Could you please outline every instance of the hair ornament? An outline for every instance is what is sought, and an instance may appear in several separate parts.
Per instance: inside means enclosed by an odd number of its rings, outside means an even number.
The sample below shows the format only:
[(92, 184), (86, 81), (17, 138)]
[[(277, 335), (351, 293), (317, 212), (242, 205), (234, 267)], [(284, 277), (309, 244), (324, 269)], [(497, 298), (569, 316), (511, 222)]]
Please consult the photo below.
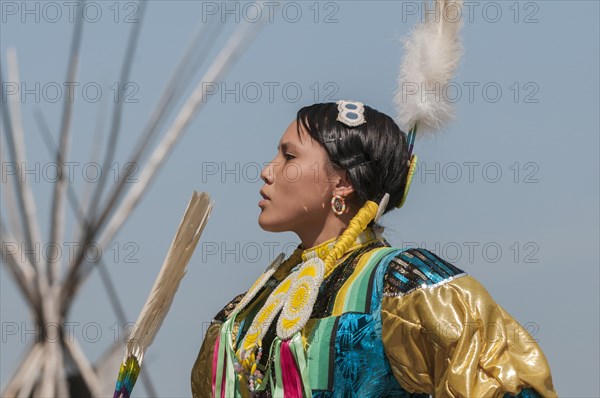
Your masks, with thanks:
[(338, 115), (336, 120), (341, 122), (349, 127), (355, 127), (366, 123), (364, 116), (364, 104), (357, 101), (352, 101), (341, 100), (337, 101), (338, 109)]
[(402, 207), (406, 200), (412, 180), (416, 167), (418, 158), (416, 154), (412, 154), (410, 160), (409, 168), (408, 170), (404, 192), (402, 198), (400, 202), (396, 207), (398, 208)]
[(389, 201), (390, 195), (386, 192), (379, 203), (378, 206), (377, 212), (374, 219), (374, 222), (378, 222), (383, 215), (385, 210), (387, 207)]
[[(460, 34), (463, 24), (461, 16), (456, 14), (456, 10), (460, 10), (464, 0), (434, 0), (434, 7), (424, 20), (413, 29), (408, 37), (403, 40), (405, 52), (398, 76), (398, 88), (394, 101), (398, 110), (398, 124), (402, 130), (407, 131), (408, 156), (410, 160), (406, 183), (402, 198), (397, 208), (401, 207), (405, 202), (416, 166), (417, 157), (413, 152), (415, 139), (418, 131), (420, 136), (429, 133), (440, 132), (453, 117), (453, 103), (441, 94), (441, 87), (446, 87), (455, 76), (463, 50)], [(429, 6), (429, 1), (425, 1), (425, 6)], [(429, 93), (436, 93), (432, 96), (425, 94)], [(449, 14), (456, 17), (448, 18)]]
[(372, 161), (368, 155), (364, 153), (360, 153), (353, 156), (343, 159), (340, 160), (340, 164), (343, 168), (347, 169), (351, 169), (357, 167), (367, 164), (368, 164)]

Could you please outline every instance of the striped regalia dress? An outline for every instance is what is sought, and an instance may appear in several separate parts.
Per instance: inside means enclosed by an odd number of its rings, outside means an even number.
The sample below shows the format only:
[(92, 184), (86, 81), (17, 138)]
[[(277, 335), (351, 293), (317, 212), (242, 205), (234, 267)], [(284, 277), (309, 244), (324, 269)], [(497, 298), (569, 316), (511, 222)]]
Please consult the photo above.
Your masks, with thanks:
[(368, 227), (358, 237), (329, 274), (324, 276), (309, 317), (300, 331), (287, 341), (278, 337), (276, 315), (261, 339), (262, 354), (252, 370), (258, 375), (253, 385), (249, 387), (248, 374), (234, 370), (244, 368), (238, 363), (231, 371), (231, 364), (241, 358), (231, 358), (233, 352), (239, 353), (241, 344), (258, 314), (281, 283), (300, 271), (300, 264), (317, 257), (323, 259), (335, 245), (336, 238), (309, 249), (297, 249), (288, 260), (275, 269), (271, 266), (247, 293), (239, 295), (218, 313), (205, 333), (203, 343), (192, 371), (192, 391), (194, 397), (428, 397), (492, 397), (515, 396), (526, 397), (555, 396), (548, 364), (538, 345), (520, 325), (496, 303), (479, 283), (460, 269), (427, 250), (415, 248), (406, 250), (392, 248), (379, 233)]

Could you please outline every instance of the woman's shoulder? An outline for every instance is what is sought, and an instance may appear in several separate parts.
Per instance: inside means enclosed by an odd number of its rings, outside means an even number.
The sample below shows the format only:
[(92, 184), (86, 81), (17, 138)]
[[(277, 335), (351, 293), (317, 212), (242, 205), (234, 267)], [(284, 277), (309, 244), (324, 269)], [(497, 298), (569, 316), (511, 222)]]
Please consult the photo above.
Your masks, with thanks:
[(446, 283), (463, 276), (467, 276), (467, 273), (453, 264), (440, 257), (433, 252), (422, 248), (413, 248), (403, 249), (390, 247), (387, 254), (380, 259), (380, 266), (385, 268), (384, 277), (384, 295), (389, 296), (405, 295), (415, 290), (427, 287), (432, 287)]
[[(522, 326), (496, 302), (479, 282), (454, 265), (429, 250), (415, 248), (393, 251), (381, 261), (385, 267), (384, 291), (381, 306), (382, 338), (385, 351), (395, 375), (402, 386), (407, 390), (423, 391), (436, 396), (481, 396), (485, 395), (526, 397), (555, 396), (548, 364), (543, 353), (537, 343)], [(457, 363), (461, 364), (459, 372), (454, 369)], [(435, 364), (434, 373), (431, 364)]]

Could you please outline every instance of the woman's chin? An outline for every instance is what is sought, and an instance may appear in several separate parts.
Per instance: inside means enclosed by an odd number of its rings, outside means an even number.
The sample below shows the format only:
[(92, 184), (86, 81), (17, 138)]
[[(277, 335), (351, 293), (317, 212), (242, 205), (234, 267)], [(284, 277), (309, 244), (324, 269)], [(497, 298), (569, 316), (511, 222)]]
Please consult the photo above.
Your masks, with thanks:
[(263, 209), (260, 214), (258, 218), (258, 223), (261, 228), (262, 229), (269, 232), (275, 232), (273, 231), (272, 230), (272, 225), (266, 219), (265, 221), (264, 211)]
[(281, 232), (285, 231), (285, 230), (281, 224), (281, 223), (274, 222), (266, 217), (263, 210), (259, 216), (258, 219), (258, 223), (261, 228), (262, 229), (268, 232)]

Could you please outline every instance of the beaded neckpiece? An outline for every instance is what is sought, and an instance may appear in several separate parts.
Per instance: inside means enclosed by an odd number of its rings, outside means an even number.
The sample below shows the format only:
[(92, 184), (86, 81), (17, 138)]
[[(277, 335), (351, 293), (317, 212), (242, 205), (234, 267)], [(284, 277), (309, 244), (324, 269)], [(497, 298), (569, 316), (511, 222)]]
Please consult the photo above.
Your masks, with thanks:
[[(335, 268), (326, 271), (324, 260), (335, 246), (339, 237), (335, 237), (316, 246), (303, 250), (301, 254), (302, 263), (281, 282), (269, 296), (265, 303), (255, 316), (250, 327), (240, 344), (236, 355), (235, 370), (241, 378), (245, 376), (249, 384), (250, 390), (254, 391), (256, 386), (261, 384), (264, 376), (257, 368), (259, 362), (263, 352), (262, 341), (273, 322), (279, 314), (276, 327), (278, 338), (283, 341), (292, 339), (305, 325), (311, 314), (322, 282)], [(264, 286), (282, 263), (283, 256), (279, 255), (267, 269), (263, 275), (256, 281), (231, 315), (234, 316), (245, 307)], [(350, 253), (381, 238), (381, 229), (375, 229), (367, 228), (359, 234), (354, 243), (345, 253)], [(338, 264), (344, 261), (341, 258)]]

